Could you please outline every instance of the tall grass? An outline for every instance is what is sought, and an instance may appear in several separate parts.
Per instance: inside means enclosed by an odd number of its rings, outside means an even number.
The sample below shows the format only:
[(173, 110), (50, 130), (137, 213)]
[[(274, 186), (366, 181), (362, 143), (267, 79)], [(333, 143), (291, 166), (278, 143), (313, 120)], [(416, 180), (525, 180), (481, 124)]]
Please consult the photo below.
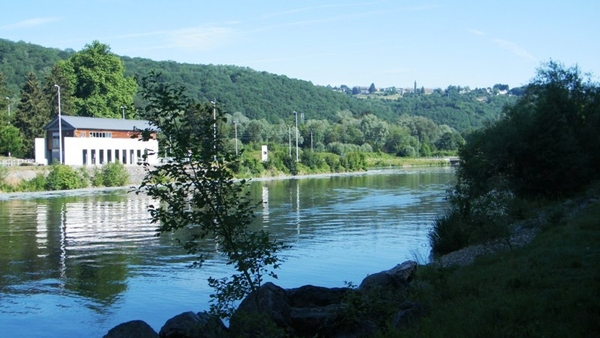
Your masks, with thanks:
[(470, 266), (442, 269), (429, 266), (420, 268), (411, 288), (409, 299), (421, 302), (430, 312), (407, 331), (398, 332), (397, 336), (458, 337), (600, 337), (600, 215), (600, 203), (594, 202), (575, 218), (549, 226), (528, 246), (503, 253), (479, 258)]

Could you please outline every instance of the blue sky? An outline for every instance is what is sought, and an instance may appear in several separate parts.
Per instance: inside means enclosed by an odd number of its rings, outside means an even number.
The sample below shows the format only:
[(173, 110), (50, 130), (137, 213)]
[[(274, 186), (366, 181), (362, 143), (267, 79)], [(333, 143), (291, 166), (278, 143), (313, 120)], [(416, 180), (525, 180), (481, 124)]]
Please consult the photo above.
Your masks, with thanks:
[(3, 2), (0, 24), (0, 38), (62, 49), (72, 48), (77, 51), (95, 40), (109, 45), (114, 54), (158, 60), (171, 60), (184, 63), (236, 65), (313, 82), (318, 85), (378, 86), (412, 87), (415, 80), (419, 87), (433, 88), (454, 85), (474, 87), (490, 87), (497, 83), (507, 84), (512, 88), (528, 83), (542, 63), (552, 59), (568, 66), (578, 65), (583, 72), (591, 72), (595, 81), (600, 73), (600, 2), (596, 0), (557, 1), (553, 0), (453, 1), (409, 1), (399, 0), (365, 1), (335, 0), (278, 1), (182, 0), (163, 1), (151, 0), (23, 0)]

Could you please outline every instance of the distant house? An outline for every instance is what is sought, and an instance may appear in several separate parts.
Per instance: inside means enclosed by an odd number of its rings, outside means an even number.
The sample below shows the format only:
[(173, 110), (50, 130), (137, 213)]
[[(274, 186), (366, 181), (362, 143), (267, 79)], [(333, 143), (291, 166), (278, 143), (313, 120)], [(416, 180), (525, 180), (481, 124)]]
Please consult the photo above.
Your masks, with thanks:
[(60, 161), (60, 142), (62, 142), (63, 163), (67, 165), (99, 165), (119, 161), (124, 164), (137, 164), (143, 160), (143, 156), (147, 155), (146, 161), (151, 164), (158, 163), (158, 142), (154, 132), (154, 138), (146, 142), (142, 142), (137, 136), (141, 130), (151, 127), (149, 121), (69, 116), (61, 116), (61, 130), (62, 134), (59, 138), (59, 121), (58, 116), (44, 127), (46, 133), (45, 138), (35, 138), (35, 163), (49, 164), (55, 161)]

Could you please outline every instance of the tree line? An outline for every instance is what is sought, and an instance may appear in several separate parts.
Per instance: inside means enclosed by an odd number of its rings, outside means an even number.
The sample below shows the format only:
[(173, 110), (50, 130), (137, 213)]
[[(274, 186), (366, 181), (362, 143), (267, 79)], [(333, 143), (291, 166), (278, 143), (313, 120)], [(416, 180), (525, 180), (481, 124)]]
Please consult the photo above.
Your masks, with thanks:
[[(395, 100), (359, 99), (309, 82), (235, 66), (193, 65), (168, 61), (158, 62), (140, 58), (120, 57), (112, 53), (107, 45), (94, 41), (79, 52), (50, 49), (20, 42), (16, 43), (0, 39), (0, 91), (7, 100), (0, 100), (0, 108), (7, 112), (0, 121), (1, 153), (7, 155), (33, 157), (33, 138), (43, 136), (42, 127), (58, 114), (58, 89), (60, 88), (62, 114), (69, 115), (120, 118), (141, 118), (138, 109), (146, 104), (138, 92), (136, 81), (155, 69), (159, 69), (163, 82), (185, 84), (186, 95), (201, 102), (217, 101), (221, 109), (229, 113), (227, 128), (230, 136), (234, 141), (236, 128), (239, 144), (274, 143), (285, 145), (290, 142), (290, 135), (295, 143), (297, 125), (300, 148), (344, 154), (350, 150), (379, 151), (400, 156), (428, 156), (457, 151), (465, 132), (479, 128), (486, 119), (498, 118), (502, 104), (512, 101), (512, 97), (474, 91), (464, 95), (459, 93), (451, 86), (445, 91), (439, 90), (430, 95), (406, 95)], [(296, 125), (294, 111), (300, 115)], [(25, 81), (17, 78), (22, 75)]]
[[(517, 102), (504, 108), (501, 118), (470, 134), (465, 145), (459, 151), (460, 165), (457, 171), (457, 182), (448, 195), (452, 206), (449, 212), (436, 222), (431, 238), (434, 251), (441, 255), (472, 244), (507, 236), (512, 232), (511, 224), (516, 224), (526, 216), (529, 207), (573, 197), (583, 192), (600, 179), (600, 139), (597, 134), (600, 129), (600, 85), (592, 80), (589, 75), (584, 76), (578, 67), (567, 67), (555, 61), (550, 61), (542, 66)], [(560, 219), (560, 213), (546, 217)]]

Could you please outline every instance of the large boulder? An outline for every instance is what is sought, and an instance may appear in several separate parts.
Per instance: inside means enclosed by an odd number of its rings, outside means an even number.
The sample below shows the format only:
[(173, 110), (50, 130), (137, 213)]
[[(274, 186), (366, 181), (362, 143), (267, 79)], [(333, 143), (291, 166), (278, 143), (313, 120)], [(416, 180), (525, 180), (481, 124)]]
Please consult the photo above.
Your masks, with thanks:
[(148, 324), (141, 320), (135, 320), (120, 324), (109, 330), (107, 334), (102, 337), (104, 338), (157, 338), (160, 336)]
[(366, 277), (361, 283), (358, 288), (359, 291), (367, 291), (376, 287), (381, 289), (396, 290), (406, 287), (412, 279), (416, 271), (417, 265), (416, 261), (406, 261), (397, 265), (391, 269), (372, 274)]
[(332, 336), (332, 330), (342, 308), (342, 303), (346, 294), (351, 290), (348, 288), (328, 288), (308, 285), (297, 288), (287, 290), (291, 311), (290, 316), (292, 329), (297, 334), (301, 336), (311, 337), (316, 336)]
[(290, 326), (290, 313), (291, 311), (288, 296), (286, 290), (270, 282), (267, 282), (260, 287), (257, 293), (255, 292), (248, 295), (240, 304), (237, 310), (230, 320), (230, 327), (233, 328), (240, 316), (247, 315), (251, 315), (259, 313), (265, 313), (278, 327), (286, 328)]
[(306, 285), (298, 288), (288, 289), (287, 292), (290, 306), (298, 308), (317, 307), (323, 307), (328, 305), (341, 303), (349, 290), (349, 288), (329, 288), (310, 285)]
[(215, 338), (222, 337), (226, 334), (228, 330), (218, 316), (211, 315), (206, 312), (195, 313), (190, 311), (180, 314), (168, 320), (158, 333), (161, 338)]

